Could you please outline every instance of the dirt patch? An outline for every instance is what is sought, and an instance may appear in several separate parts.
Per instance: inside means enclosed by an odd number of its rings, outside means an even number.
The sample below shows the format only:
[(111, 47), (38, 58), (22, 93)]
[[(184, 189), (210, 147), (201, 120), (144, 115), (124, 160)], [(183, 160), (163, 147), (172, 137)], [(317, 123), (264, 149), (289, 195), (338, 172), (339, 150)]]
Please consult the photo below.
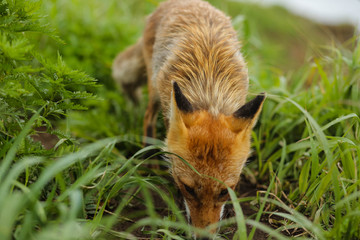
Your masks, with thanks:
[(37, 142), (40, 142), (44, 148), (48, 150), (54, 148), (54, 147), (59, 140), (59, 139), (56, 135), (48, 133), (47, 130), (48, 129), (44, 126), (36, 128), (37, 133), (31, 136), (32, 139)]

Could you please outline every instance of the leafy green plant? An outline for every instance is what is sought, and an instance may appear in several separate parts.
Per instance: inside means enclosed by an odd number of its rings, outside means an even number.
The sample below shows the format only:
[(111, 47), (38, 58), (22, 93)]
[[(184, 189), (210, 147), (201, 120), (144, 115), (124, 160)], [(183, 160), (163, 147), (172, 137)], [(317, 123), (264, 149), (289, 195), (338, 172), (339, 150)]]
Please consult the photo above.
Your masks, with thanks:
[(44, 1), (43, 8), (50, 16), (45, 20), (58, 30), (60, 35), (66, 44), (54, 49), (54, 42), (50, 39), (46, 37), (42, 38), (39, 47), (49, 54), (56, 54), (55, 49), (58, 49), (66, 62), (77, 69), (81, 69), (97, 79), (109, 89), (114, 89), (114, 83), (111, 77), (111, 65), (115, 55), (140, 37), (142, 32), (138, 30), (143, 28), (146, 14), (150, 14), (157, 4), (157, 0), (151, 1), (136, 0), (128, 2), (112, 0), (101, 2), (97, 0), (82, 1), (82, 0), (69, 1), (63, 0), (55, 1)]
[[(51, 37), (53, 41), (62, 42), (53, 29), (41, 21), (42, 16), (39, 12), (40, 5), (40, 1), (1, 1), (0, 6), (0, 119), (0, 147), (5, 149), (10, 147), (9, 142), (16, 137), (30, 118), (38, 109), (43, 108), (40, 113), (33, 128), (45, 125), (49, 132), (64, 137), (60, 132), (53, 131), (51, 120), (64, 117), (69, 110), (82, 110), (86, 109), (80, 102), (80, 100), (93, 98), (92, 94), (84, 90), (84, 86), (95, 86), (95, 80), (82, 72), (70, 69), (62, 60), (59, 54), (56, 61), (53, 57), (45, 57), (37, 52), (33, 35), (46, 35)], [(41, 151), (41, 146), (34, 146), (30, 138), (25, 138), (21, 148), (18, 152), (20, 154), (29, 154)], [(4, 157), (4, 151), (2, 151), (0, 157)]]

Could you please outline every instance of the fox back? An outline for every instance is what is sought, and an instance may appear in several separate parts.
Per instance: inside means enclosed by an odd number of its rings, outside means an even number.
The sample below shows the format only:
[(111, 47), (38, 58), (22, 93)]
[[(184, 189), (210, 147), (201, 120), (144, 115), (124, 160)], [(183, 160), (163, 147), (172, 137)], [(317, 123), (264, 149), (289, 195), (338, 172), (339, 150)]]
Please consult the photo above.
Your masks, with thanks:
[(171, 0), (161, 4), (157, 11), (149, 17), (144, 35), (145, 43), (150, 43), (148, 52), (152, 52), (151, 65), (152, 74), (150, 83), (160, 97), (162, 109), (166, 117), (169, 118), (170, 110), (170, 99), (172, 88), (172, 81), (177, 82), (186, 98), (191, 102), (194, 109), (199, 110), (205, 110), (215, 116), (219, 114), (230, 115), (245, 103), (248, 86), (248, 76), (245, 62), (239, 50), (240, 45), (237, 39), (237, 34), (232, 27), (229, 17), (206, 2), (198, 0)]

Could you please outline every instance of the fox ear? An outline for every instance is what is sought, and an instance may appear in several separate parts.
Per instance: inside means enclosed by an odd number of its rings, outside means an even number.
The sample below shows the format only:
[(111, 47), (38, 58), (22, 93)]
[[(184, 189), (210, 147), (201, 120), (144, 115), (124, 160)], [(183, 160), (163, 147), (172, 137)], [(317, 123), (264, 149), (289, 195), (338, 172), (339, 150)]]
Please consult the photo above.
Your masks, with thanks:
[(234, 117), (237, 118), (251, 119), (257, 116), (261, 110), (263, 103), (265, 99), (265, 93), (261, 93), (253, 99), (244, 105), (233, 114)]
[(239, 132), (244, 129), (249, 128), (251, 129), (255, 124), (260, 113), (265, 99), (266, 98), (265, 93), (261, 93), (253, 99), (241, 107), (232, 115), (230, 124), (233, 131), (235, 132)]
[(188, 113), (192, 113), (193, 112), (193, 108), (192, 106), (186, 97), (182, 93), (180, 88), (176, 82), (174, 80), (173, 85), (173, 87), (171, 100), (170, 119), (170, 123), (175, 124), (174, 126), (177, 126), (178, 129), (182, 129), (182, 128), (187, 126), (187, 121), (186, 121), (189, 117), (191, 118)]
[(182, 127), (188, 128), (190, 127), (197, 121), (198, 117), (198, 112), (195, 112), (193, 107), (189, 101), (183, 94), (179, 86), (176, 82), (173, 82), (173, 87), (171, 103), (170, 119), (173, 124), (178, 123), (175, 125), (179, 128), (183, 128)]
[(183, 94), (180, 88), (177, 83), (177, 82), (174, 81), (173, 84), (173, 90), (176, 104), (179, 110), (183, 112), (184, 113), (189, 113), (193, 112), (193, 108), (192, 106), (188, 100)]

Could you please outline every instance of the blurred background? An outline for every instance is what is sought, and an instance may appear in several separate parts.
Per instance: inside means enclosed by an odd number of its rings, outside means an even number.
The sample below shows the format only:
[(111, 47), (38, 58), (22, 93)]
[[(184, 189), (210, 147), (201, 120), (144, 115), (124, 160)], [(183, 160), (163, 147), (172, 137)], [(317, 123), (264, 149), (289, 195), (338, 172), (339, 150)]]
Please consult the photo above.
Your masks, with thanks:
[[(287, 81), (292, 81), (293, 77), (313, 59), (319, 57), (326, 52), (326, 48), (330, 46), (339, 46), (350, 51), (354, 48), (354, 35), (358, 19), (359, 1), (282, 1), (278, 0), (242, 1), (228, 1), (212, 0), (211, 3), (231, 16), (243, 46), (242, 51), (249, 65), (252, 89), (254, 91), (268, 89), (278, 86), (282, 80), (281, 76), (286, 76)], [(96, 78), (103, 87), (97, 90), (97, 94), (107, 100), (106, 103), (95, 102), (87, 103), (91, 105), (102, 104), (102, 109), (117, 109), (121, 115), (129, 115), (125, 106), (119, 109), (119, 104), (112, 105), (111, 100), (117, 93), (111, 75), (111, 68), (112, 62), (117, 53), (133, 43), (141, 36), (146, 17), (156, 8), (160, 1), (154, 0), (141, 0), (127, 1), (109, 0), (105, 1), (91, 0), (53, 0), (43, 2), (44, 11), (48, 15), (45, 20), (55, 28), (65, 44), (59, 44), (45, 36), (39, 42), (39, 48), (47, 54), (55, 56), (58, 50), (66, 63), (73, 68), (82, 70)], [(70, 119), (74, 119), (74, 124), (87, 124), (84, 122), (101, 117), (113, 118), (110, 129), (88, 132), (95, 137), (121, 134), (128, 132), (140, 134), (141, 119), (129, 121), (124, 128), (124, 123), (119, 124), (114, 115), (109, 115), (104, 112), (95, 114), (84, 121), (76, 112)], [(142, 118), (145, 105), (141, 105), (138, 118)], [(80, 134), (81, 125), (73, 129), (73, 134)], [(272, 80), (266, 81), (258, 80), (265, 77)], [(92, 114), (89, 112), (80, 114)], [(146, 99), (146, 89), (144, 95)], [(98, 109), (96, 111), (106, 111)]]
[(346, 0), (342, 1), (332, 0), (290, 0), (292, 1), (286, 0), (238, 0), (239, 2), (254, 3), (258, 4), (262, 6), (272, 6), (277, 5), (285, 8), (296, 15), (302, 16), (310, 19), (319, 23), (330, 25), (336, 25), (349, 24), (354, 26), (358, 31), (360, 26), (360, 15), (359, 17), (360, 2), (356, 0)]

